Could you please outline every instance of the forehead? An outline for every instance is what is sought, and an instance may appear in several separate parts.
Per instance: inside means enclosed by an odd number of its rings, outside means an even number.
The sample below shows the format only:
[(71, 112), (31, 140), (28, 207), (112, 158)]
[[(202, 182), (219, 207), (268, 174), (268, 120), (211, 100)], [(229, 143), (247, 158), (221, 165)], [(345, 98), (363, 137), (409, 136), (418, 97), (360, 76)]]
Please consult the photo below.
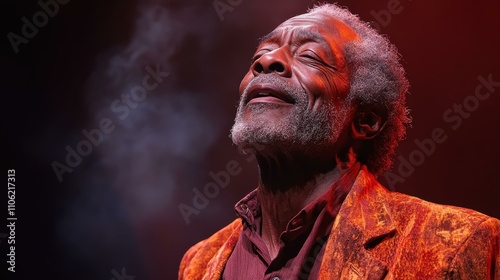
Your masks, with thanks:
[(330, 44), (336, 43), (337, 44), (355, 40), (358, 38), (357, 33), (343, 22), (329, 15), (322, 13), (308, 13), (293, 17), (284, 22), (277, 27), (270, 33), (262, 38), (260, 42), (273, 41), (280, 41), (284, 39), (292, 33), (300, 39), (306, 39), (316, 41), (324, 41)]

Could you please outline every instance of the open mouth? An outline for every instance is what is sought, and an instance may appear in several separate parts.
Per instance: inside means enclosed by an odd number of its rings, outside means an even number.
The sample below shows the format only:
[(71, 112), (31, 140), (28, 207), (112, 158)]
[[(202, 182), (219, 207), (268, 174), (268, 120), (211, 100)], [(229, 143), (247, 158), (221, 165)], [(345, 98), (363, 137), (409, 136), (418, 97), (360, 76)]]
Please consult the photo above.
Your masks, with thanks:
[(287, 105), (295, 103), (293, 99), (286, 93), (282, 91), (277, 87), (271, 84), (257, 84), (251, 86), (249, 90), (247, 95), (246, 104), (259, 103), (287, 104)]

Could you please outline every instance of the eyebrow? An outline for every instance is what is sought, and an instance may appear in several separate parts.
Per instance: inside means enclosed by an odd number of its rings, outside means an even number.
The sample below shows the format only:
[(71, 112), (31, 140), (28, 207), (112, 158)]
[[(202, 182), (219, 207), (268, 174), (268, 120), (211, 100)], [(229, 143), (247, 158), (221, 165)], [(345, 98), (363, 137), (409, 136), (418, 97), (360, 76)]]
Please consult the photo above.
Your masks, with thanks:
[[(307, 43), (308, 42), (316, 42), (322, 44), (328, 44), (327, 40), (322, 36), (319, 33), (315, 32), (309, 30), (299, 29), (294, 35), (299, 44)], [(280, 40), (279, 35), (283, 32), (275, 30), (270, 33), (264, 36), (259, 39), (259, 44), (261, 44), (265, 42), (272, 43), (279, 43)]]
[(267, 42), (267, 41), (271, 42), (275, 42), (277, 41), (277, 37), (280, 32), (278, 32), (275, 30), (274, 30), (266, 35), (265, 35), (260, 38), (258, 43), (259, 45), (263, 43), (263, 42)]

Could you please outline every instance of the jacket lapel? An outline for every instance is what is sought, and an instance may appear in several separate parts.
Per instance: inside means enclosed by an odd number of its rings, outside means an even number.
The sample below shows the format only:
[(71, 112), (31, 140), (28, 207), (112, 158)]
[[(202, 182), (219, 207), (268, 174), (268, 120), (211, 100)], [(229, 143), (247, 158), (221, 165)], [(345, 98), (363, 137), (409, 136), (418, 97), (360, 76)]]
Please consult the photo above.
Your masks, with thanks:
[(208, 262), (205, 274), (204, 275), (203, 280), (217, 280), (221, 279), (223, 270), (237, 242), (241, 232), (242, 228), (241, 220), (237, 218), (236, 222), (233, 222), (233, 227), (232, 231), (227, 240), (220, 248), (216, 253), (214, 257)]
[(323, 259), (320, 270), (320, 279), (384, 279), (388, 271), (386, 265), (371, 255), (369, 251), (386, 238), (391, 238), (396, 231), (387, 208), (387, 190), (378, 183), (372, 175), (363, 166), (350, 191), (343, 203), (334, 223), (330, 236), (327, 242)]

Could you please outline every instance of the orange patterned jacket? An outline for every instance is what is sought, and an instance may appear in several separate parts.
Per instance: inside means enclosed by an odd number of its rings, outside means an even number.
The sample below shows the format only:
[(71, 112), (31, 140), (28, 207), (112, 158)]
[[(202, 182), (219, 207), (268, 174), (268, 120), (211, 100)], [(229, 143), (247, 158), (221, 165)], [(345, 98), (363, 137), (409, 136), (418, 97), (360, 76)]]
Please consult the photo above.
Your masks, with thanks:
[[(336, 218), (327, 242), (321, 267), (319, 279), (500, 279), (500, 221), (469, 209), (435, 204), (410, 196), (387, 190), (363, 167), (357, 177)], [(218, 280), (242, 230), (242, 220), (237, 219), (207, 239), (196, 244), (187, 251), (181, 262), (178, 277), (184, 280)]]

